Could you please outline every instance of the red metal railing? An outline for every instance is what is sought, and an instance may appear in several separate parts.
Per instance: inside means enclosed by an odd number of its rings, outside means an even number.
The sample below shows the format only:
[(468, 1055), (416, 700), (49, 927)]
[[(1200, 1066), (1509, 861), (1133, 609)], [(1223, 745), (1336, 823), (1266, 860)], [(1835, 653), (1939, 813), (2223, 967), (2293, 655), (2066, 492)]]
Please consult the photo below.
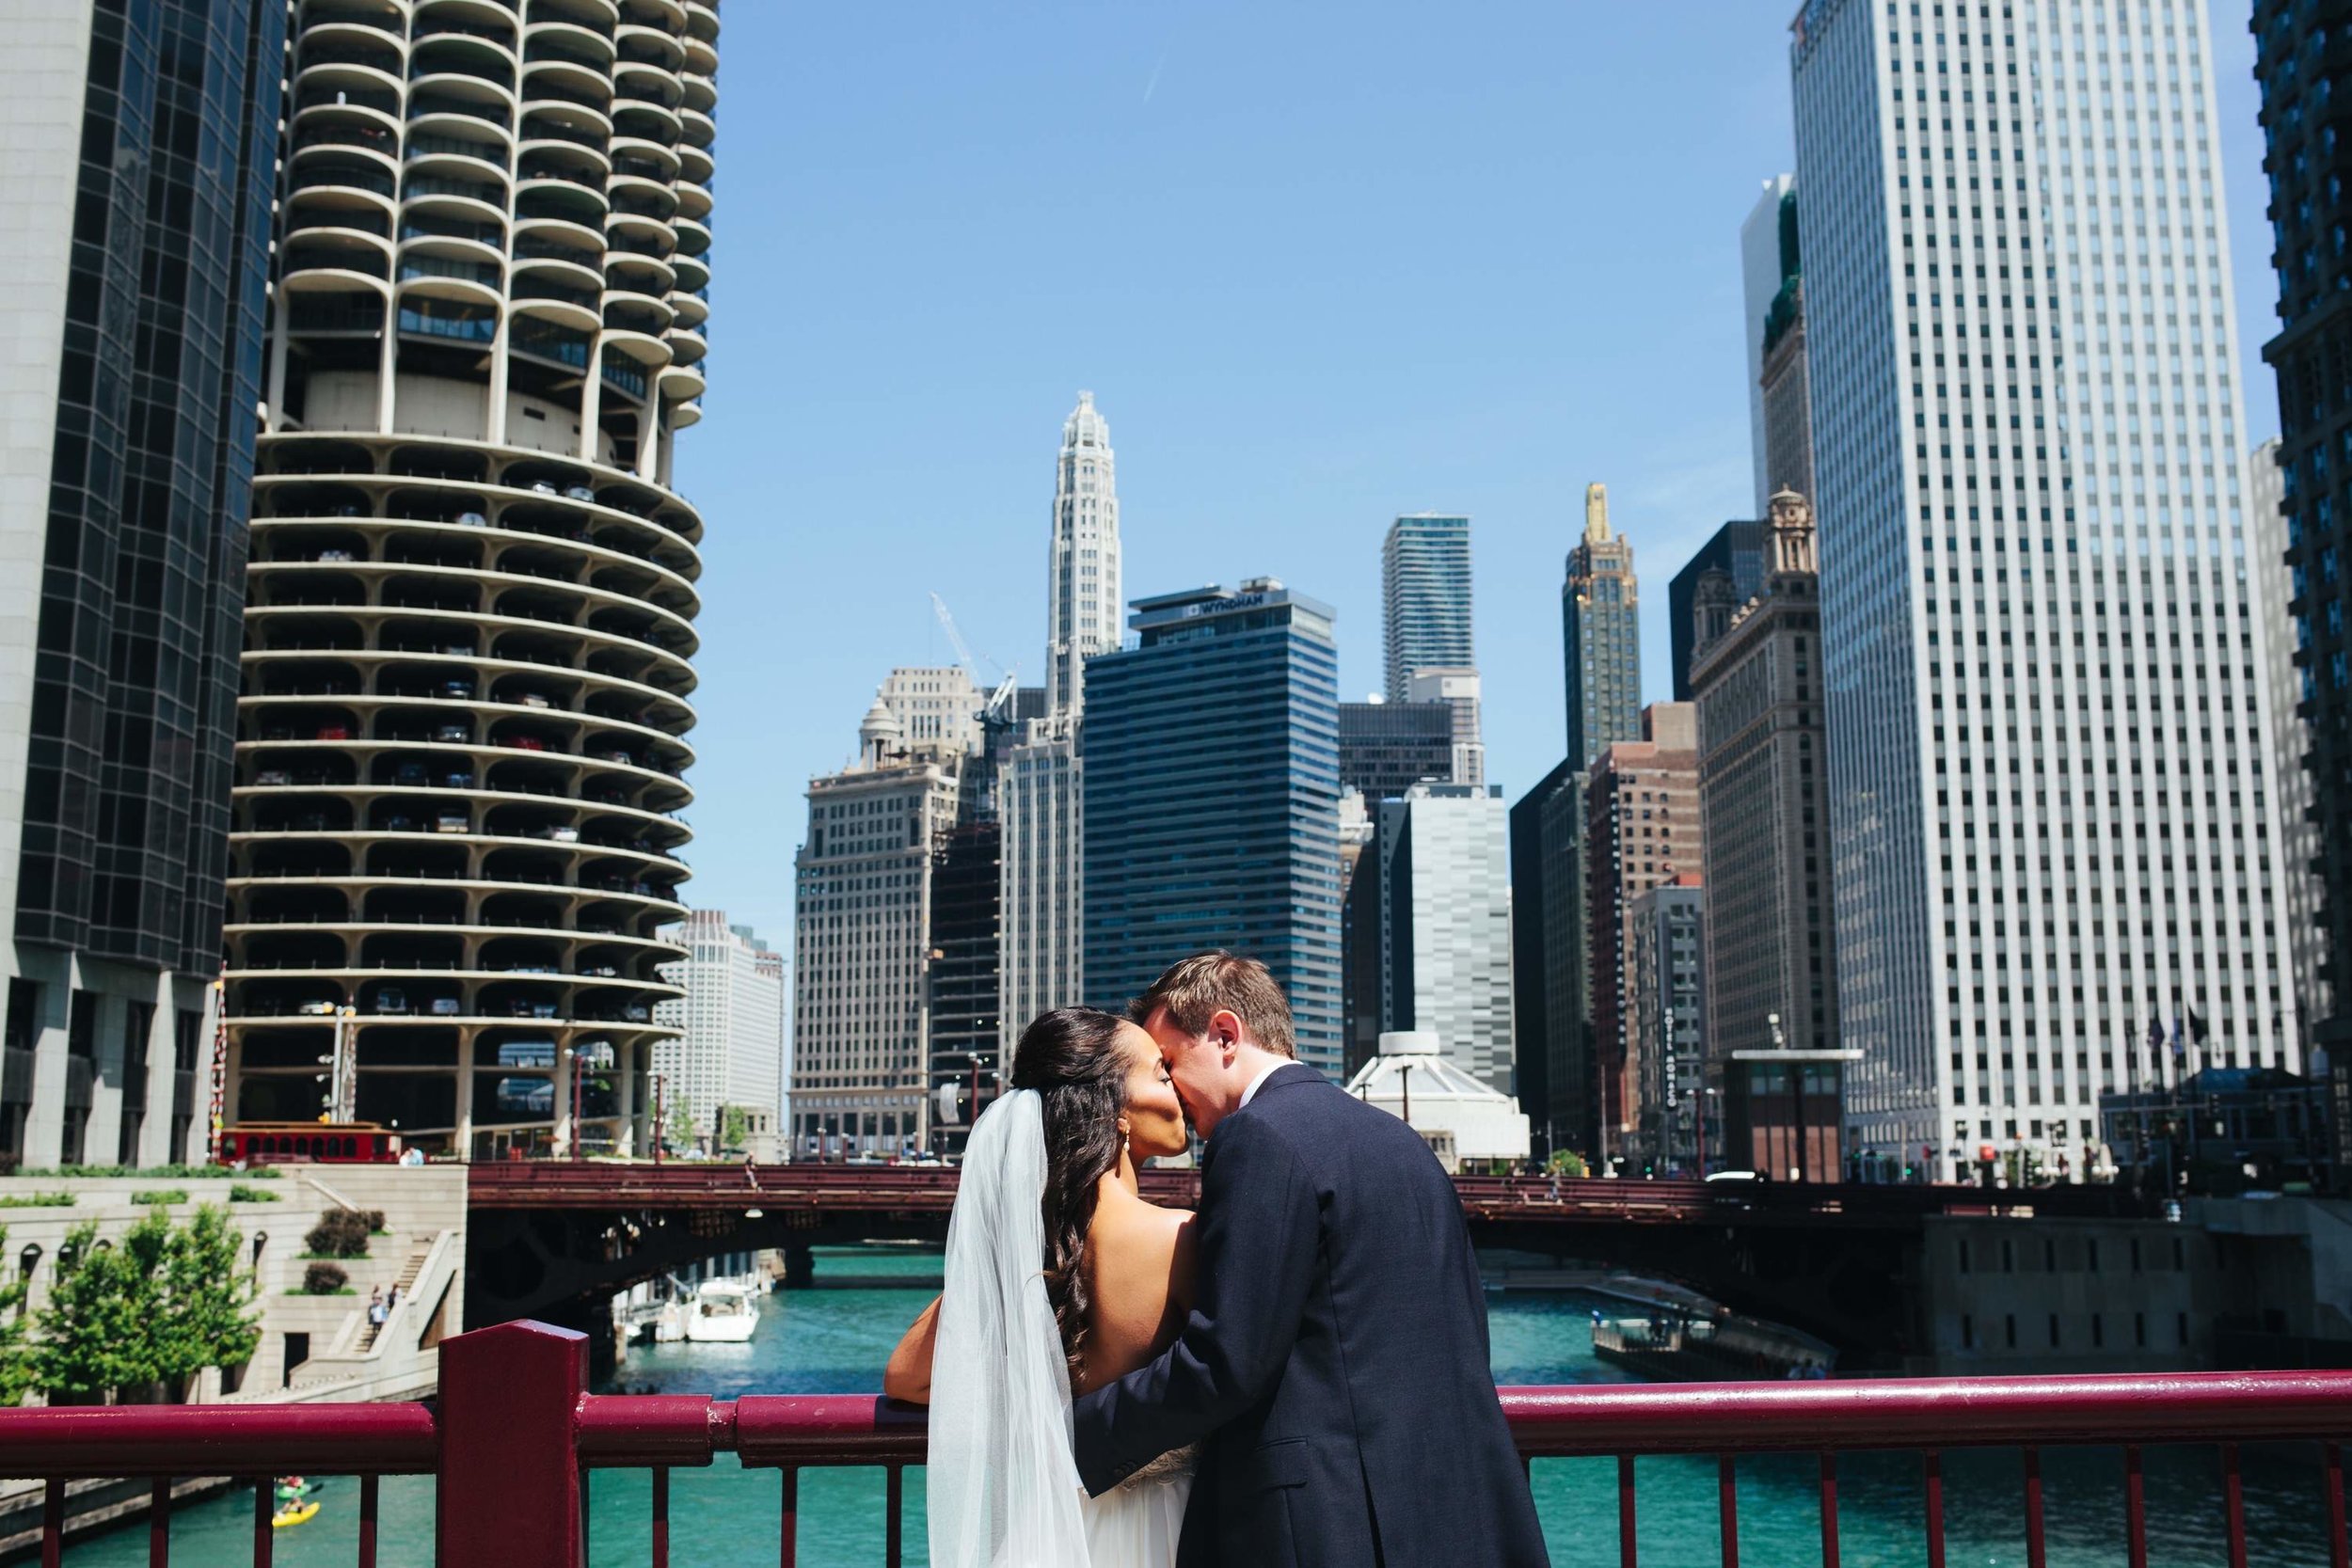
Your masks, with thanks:
[[(924, 1460), (923, 1414), (867, 1396), (597, 1396), (585, 1393), (585, 1338), (538, 1323), (508, 1323), (444, 1341), (438, 1404), (0, 1410), (0, 1474), (47, 1480), (41, 1561), (59, 1563), (69, 1479), (152, 1477), (151, 1565), (166, 1568), (171, 1478), (224, 1474), (255, 1478), (254, 1563), (271, 1562), (271, 1477), (292, 1472), (360, 1476), (358, 1565), (376, 1561), (377, 1478), (386, 1474), (436, 1474), (438, 1568), (581, 1568), (588, 1471), (650, 1469), (653, 1568), (669, 1568), (669, 1471), (733, 1451), (743, 1466), (779, 1471), (783, 1513), (779, 1562), (794, 1568), (800, 1471), (816, 1467), (879, 1466), (886, 1472), (885, 1561), (898, 1568), (902, 1542), (904, 1469)], [(2241, 1443), (2316, 1442), (2321, 1453), (2330, 1568), (2348, 1568), (2342, 1441), (2352, 1433), (2352, 1370), (1509, 1389), (1502, 1400), (1523, 1458), (1615, 1456), (1621, 1564), (1636, 1568), (1634, 1458), (1661, 1454), (1717, 1455), (1722, 1562), (1740, 1563), (1737, 1463), (1741, 1454), (1817, 1453), (1822, 1564), (1839, 1564), (1838, 1456), (1861, 1449), (1919, 1452), (1925, 1507), (1924, 1562), (1943, 1568), (1945, 1543), (1942, 1454), (1950, 1449), (2021, 1448), (2021, 1498), (2029, 1568), (2043, 1564), (2042, 1449), (2089, 1445), (2123, 1449), (2127, 1560), (2148, 1564), (2142, 1445), (2193, 1443), (2220, 1448), (2229, 1563), (2245, 1568), (2249, 1545), (2237, 1460)]]

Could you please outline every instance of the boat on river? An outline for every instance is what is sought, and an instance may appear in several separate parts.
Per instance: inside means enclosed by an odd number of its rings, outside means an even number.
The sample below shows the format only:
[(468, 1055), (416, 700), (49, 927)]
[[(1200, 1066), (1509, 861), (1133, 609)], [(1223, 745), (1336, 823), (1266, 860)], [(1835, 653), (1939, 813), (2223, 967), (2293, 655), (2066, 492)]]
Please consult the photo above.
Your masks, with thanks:
[(758, 1323), (759, 1309), (756, 1296), (740, 1282), (712, 1279), (700, 1283), (685, 1316), (685, 1338), (692, 1342), (742, 1343), (751, 1339)]

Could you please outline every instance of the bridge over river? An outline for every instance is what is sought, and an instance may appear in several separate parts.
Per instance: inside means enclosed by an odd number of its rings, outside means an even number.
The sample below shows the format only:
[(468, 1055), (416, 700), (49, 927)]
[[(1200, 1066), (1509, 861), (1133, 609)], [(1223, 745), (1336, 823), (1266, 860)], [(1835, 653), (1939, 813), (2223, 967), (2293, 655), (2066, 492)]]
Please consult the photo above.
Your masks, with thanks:
[[(1851, 1185), (1464, 1177), (1455, 1181), (1477, 1245), (1639, 1271), (1682, 1283), (1739, 1310), (1793, 1324), (1838, 1345), (1852, 1369), (1893, 1369), (1925, 1336), (1920, 1315), (1921, 1241), (1936, 1216), (2108, 1219), (2153, 1217), (2154, 1202), (2117, 1187), (2070, 1186), (2011, 1190), (1947, 1185)], [(469, 1171), (467, 1316), (472, 1326), (531, 1316), (604, 1331), (602, 1304), (627, 1288), (717, 1253), (777, 1247), (787, 1255), (788, 1284), (809, 1283), (812, 1247), (886, 1240), (943, 1242), (958, 1180), (953, 1168), (693, 1163), (538, 1162), (474, 1164)], [(1146, 1197), (1187, 1207), (1199, 1196), (1196, 1172), (1150, 1170), (1140, 1178)]]

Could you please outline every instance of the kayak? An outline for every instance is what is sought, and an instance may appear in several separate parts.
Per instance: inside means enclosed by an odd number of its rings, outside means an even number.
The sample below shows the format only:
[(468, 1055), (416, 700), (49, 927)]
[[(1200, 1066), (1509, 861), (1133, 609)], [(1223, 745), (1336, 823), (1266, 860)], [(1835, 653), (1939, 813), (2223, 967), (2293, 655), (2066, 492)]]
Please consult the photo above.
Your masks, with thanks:
[(316, 1502), (308, 1502), (295, 1509), (275, 1514), (271, 1519), (272, 1528), (280, 1528), (306, 1523), (318, 1513), (321, 1505)]

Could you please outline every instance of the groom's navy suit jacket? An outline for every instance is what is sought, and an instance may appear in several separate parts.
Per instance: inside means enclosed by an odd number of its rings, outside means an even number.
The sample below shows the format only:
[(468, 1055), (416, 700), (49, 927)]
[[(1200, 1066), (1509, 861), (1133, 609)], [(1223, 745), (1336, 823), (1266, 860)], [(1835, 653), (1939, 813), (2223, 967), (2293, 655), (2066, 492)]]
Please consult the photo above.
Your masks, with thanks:
[(1184, 1530), (1182, 1564), (1279, 1568), (1538, 1568), (1548, 1562), (1530, 1493), (1492, 1383), (1483, 1289), (1454, 1187), (1419, 1135), (1398, 1118), (1362, 1103), (1303, 1065), (1272, 1073), (1252, 1099), (1218, 1124), (1204, 1153), (1197, 1301), (1176, 1343), (1152, 1364), (1077, 1401), (1074, 1416), (1078, 1466), (1089, 1490), (1099, 1495), (1168, 1449), (1204, 1442)]

